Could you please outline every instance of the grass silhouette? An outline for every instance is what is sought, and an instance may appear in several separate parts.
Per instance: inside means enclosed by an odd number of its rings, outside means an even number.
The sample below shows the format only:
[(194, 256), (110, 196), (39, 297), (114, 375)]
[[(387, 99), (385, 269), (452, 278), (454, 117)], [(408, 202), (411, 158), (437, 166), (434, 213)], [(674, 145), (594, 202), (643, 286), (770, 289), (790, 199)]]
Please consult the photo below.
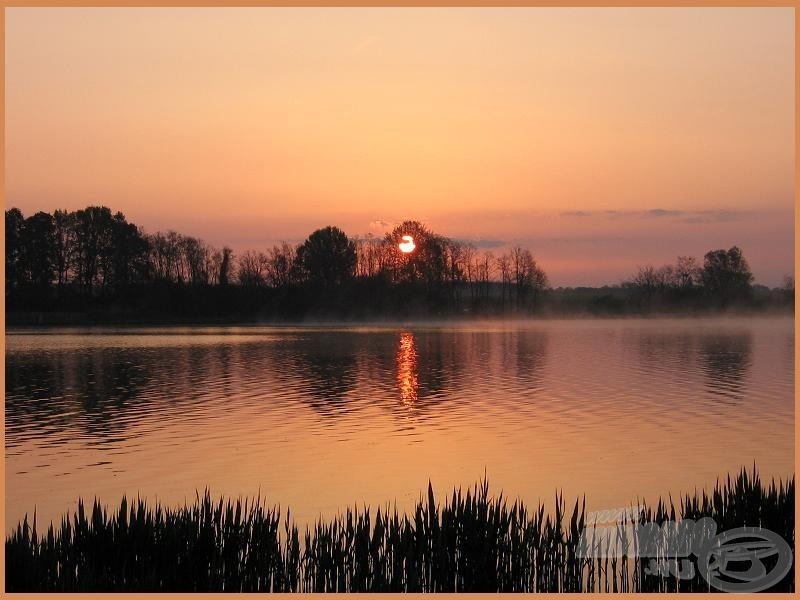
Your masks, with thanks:
[[(698, 575), (688, 580), (647, 575), (648, 559), (614, 555), (588, 559), (578, 551), (586, 518), (585, 501), (576, 501), (570, 512), (559, 494), (550, 512), (542, 505), (531, 511), (521, 502), (491, 496), (486, 479), (465, 491), (458, 489), (441, 505), (430, 486), (410, 513), (400, 514), (395, 508), (350, 510), (328, 521), (320, 520), (301, 536), (288, 511), (283, 519), (278, 509), (267, 507), (262, 498), (240, 501), (213, 499), (207, 489), (193, 504), (173, 509), (123, 498), (117, 510), (109, 512), (95, 499), (90, 509), (81, 500), (75, 513), (40, 534), (25, 518), (6, 539), (6, 591), (165, 591), (438, 592), (500, 591), (505, 592), (629, 592), (710, 591), (707, 582)], [(713, 490), (683, 497), (676, 507), (672, 500), (641, 509), (640, 522), (661, 524), (666, 520), (713, 518), (720, 531), (743, 526), (760, 526), (780, 534), (794, 549), (794, 478), (764, 485), (754, 468), (717, 483)], [(794, 590), (794, 567), (772, 591)]]

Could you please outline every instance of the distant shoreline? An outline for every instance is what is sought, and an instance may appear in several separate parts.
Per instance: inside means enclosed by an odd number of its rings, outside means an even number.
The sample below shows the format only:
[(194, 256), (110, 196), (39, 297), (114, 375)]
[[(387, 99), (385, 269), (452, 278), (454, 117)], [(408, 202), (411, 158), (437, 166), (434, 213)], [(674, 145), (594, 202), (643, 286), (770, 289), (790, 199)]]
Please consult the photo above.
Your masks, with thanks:
[(741, 307), (724, 311), (716, 310), (692, 311), (657, 311), (645, 313), (595, 314), (584, 311), (519, 315), (484, 315), (456, 314), (436, 316), (405, 318), (401, 316), (344, 318), (316, 318), (312, 315), (305, 318), (287, 319), (236, 316), (193, 318), (179, 318), (163, 315), (134, 315), (45, 312), (5, 312), (5, 329), (28, 328), (130, 326), (134, 327), (149, 326), (272, 326), (276, 327), (289, 326), (426, 326), (461, 323), (488, 324), (547, 321), (616, 320), (639, 320), (666, 319), (670, 320), (693, 319), (703, 320), (761, 318), (794, 318), (794, 308), (790, 307), (756, 309)]

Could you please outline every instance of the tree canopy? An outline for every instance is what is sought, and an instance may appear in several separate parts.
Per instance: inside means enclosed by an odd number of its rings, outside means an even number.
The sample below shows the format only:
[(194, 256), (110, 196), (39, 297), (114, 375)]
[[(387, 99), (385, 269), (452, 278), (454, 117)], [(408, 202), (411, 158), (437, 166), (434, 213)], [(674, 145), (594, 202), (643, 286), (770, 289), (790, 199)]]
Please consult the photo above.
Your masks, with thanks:
[(703, 268), (701, 274), (703, 284), (708, 292), (724, 302), (728, 302), (746, 297), (750, 293), (753, 276), (740, 248), (733, 246), (728, 251), (721, 249), (711, 251), (705, 254)]
[(302, 279), (326, 288), (342, 285), (354, 276), (356, 263), (356, 246), (341, 229), (333, 226), (329, 226), (315, 231), (297, 248), (296, 259), (296, 265)]
[[(489, 314), (555, 314), (578, 311), (622, 313), (768, 304), (790, 306), (794, 295), (793, 279), (776, 291), (753, 285), (753, 276), (740, 247), (707, 252), (701, 266), (693, 256), (679, 256), (675, 265), (643, 266), (629, 282), (604, 288), (551, 288), (544, 269), (529, 248), (515, 246), (498, 256), (436, 233), (419, 221), (405, 221), (383, 236), (348, 237), (343, 230), (330, 225), (314, 231), (299, 245), (283, 242), (261, 250), (248, 250), (236, 255), (230, 247), (216, 248), (200, 239), (173, 231), (149, 233), (106, 206), (92, 206), (76, 211), (39, 212), (26, 218), (16, 207), (6, 211), (6, 303), (8, 311), (62, 311), (228, 317), (259, 314), (260, 318), (295, 318), (316, 314), (353, 317)], [(398, 248), (404, 236), (411, 236), (416, 247), (406, 254)]]

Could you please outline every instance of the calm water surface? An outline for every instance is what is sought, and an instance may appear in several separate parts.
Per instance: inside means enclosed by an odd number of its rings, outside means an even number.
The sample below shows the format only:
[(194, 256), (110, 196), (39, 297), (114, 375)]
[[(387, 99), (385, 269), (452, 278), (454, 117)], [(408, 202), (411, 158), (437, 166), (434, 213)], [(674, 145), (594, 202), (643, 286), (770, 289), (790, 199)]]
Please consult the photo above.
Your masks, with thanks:
[(124, 494), (175, 504), (191, 499), (207, 485), (216, 494), (266, 496), (273, 503), (289, 506), (302, 524), (357, 503), (372, 506), (395, 500), (400, 508), (410, 507), (431, 479), (440, 492), (471, 483), (487, 473), (494, 489), (530, 502), (550, 501), (557, 487), (568, 497), (586, 493), (588, 509), (615, 508), (670, 492), (674, 495), (713, 483), (719, 475), (756, 461), (763, 476), (793, 474), (793, 404), (794, 340), (793, 319), (748, 320), (589, 320), (445, 326), (181, 328), (9, 331), (6, 340), (6, 528), (36, 508), (40, 519), (49, 520), (75, 508), (78, 495), (114, 503)]

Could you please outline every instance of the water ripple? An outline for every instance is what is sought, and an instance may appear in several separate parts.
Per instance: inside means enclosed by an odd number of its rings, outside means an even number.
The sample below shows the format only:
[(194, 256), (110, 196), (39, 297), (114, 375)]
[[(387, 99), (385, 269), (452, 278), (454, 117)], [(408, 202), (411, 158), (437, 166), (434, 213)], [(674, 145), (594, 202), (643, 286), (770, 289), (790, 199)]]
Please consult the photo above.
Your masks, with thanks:
[(324, 507), (413, 496), (430, 478), (443, 488), (471, 482), (486, 470), (500, 486), (533, 502), (559, 485), (618, 507), (636, 496), (673, 491), (757, 460), (763, 471), (781, 476), (793, 471), (794, 334), (791, 318), (748, 321), (586, 321), (403, 328), (187, 328), (35, 332), (11, 332), (6, 339), (6, 466), (8, 474), (7, 519), (12, 523), (35, 506), (41, 515), (58, 516), (79, 495), (98, 495), (112, 501), (124, 493), (179, 500), (208, 485), (233, 496), (262, 489), (293, 509), (298, 518), (317, 516)]

